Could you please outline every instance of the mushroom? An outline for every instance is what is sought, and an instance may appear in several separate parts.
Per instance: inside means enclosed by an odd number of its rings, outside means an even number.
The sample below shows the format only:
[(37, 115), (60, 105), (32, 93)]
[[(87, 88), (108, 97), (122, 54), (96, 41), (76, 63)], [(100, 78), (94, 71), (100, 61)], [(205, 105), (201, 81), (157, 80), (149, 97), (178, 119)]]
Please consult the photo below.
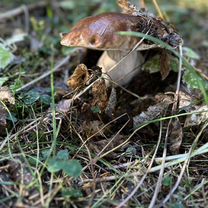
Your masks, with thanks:
[[(122, 36), (117, 33), (120, 31), (137, 31), (149, 34), (154, 36), (160, 39), (165, 39), (171, 40), (171, 38), (166, 38), (174, 32), (168, 28), (161, 20), (152, 17), (148, 17), (145, 12), (145, 14), (138, 15), (134, 15), (119, 13), (107, 13), (96, 16), (92, 16), (84, 19), (79, 22), (72, 28), (71, 32), (64, 36), (61, 42), (62, 45), (72, 47), (83, 47), (96, 50), (100, 50), (104, 51), (104, 52), (98, 61), (97, 65), (102, 68), (103, 75), (106, 80), (109, 80), (109, 78), (121, 85), (127, 85), (131, 80), (138, 72), (137, 68), (139, 68), (144, 62), (143, 55), (138, 51), (145, 50), (150, 48), (159, 47), (154, 44), (148, 42), (142, 41), (139, 38), (131, 36)], [(136, 50), (134, 50), (136, 44), (142, 42)], [(106, 81), (107, 85), (109, 85), (109, 81)]]

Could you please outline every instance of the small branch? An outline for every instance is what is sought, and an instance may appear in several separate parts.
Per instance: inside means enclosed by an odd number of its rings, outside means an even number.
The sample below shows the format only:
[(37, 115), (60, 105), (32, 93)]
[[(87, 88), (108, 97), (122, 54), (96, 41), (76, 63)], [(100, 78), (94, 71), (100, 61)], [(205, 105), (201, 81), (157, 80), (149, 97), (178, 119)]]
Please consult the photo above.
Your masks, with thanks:
[(6, 19), (10, 19), (11, 18), (19, 15), (25, 12), (25, 8), (26, 6), (28, 10), (33, 10), (37, 8), (45, 7), (46, 6), (46, 2), (42, 1), (40, 2), (39, 2), (35, 4), (27, 5), (29, 6), (23, 5), (14, 9), (8, 11), (4, 13), (0, 14), (0, 19), (1, 21)]
[[(16, 90), (16, 92), (18, 92), (36, 83), (37, 82), (38, 82), (51, 74), (51, 70), (49, 70), (37, 78), (26, 84)], [(55, 72), (59, 71), (59, 68), (63, 65), (64, 65), (68, 62), (69, 58), (69, 56), (66, 57), (55, 66), (53, 70)]]

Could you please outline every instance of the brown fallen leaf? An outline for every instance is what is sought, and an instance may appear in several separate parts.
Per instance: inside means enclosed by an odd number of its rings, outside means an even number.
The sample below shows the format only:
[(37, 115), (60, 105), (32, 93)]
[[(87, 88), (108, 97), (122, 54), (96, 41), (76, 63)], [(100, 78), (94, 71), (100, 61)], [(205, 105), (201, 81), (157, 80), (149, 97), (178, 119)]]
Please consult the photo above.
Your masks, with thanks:
[(65, 113), (69, 112), (72, 102), (72, 99), (64, 99), (66, 100), (62, 100), (57, 104), (56, 109), (57, 111), (61, 113)]
[(187, 109), (191, 107), (192, 97), (188, 94), (184, 92), (180, 91), (179, 92), (179, 107), (178, 105), (179, 110)]
[[(109, 151), (112, 150), (112, 152), (111, 152), (107, 155), (104, 157), (112, 157), (116, 156), (115, 153), (114, 149), (124, 142), (127, 139), (122, 136), (123, 135), (117, 134), (119, 135), (112, 135), (112, 138), (107, 138), (101, 139), (103, 140), (89, 142), (88, 146), (91, 151), (97, 155), (98, 155), (102, 152), (103, 155), (104, 153)], [(119, 148), (120, 149), (125, 147), (123, 146)], [(127, 144), (124, 145), (127, 146)], [(116, 150), (118, 150), (117, 148)]]
[(106, 108), (107, 107), (108, 101), (107, 89), (104, 79), (100, 79), (94, 83), (92, 87), (92, 91), (93, 99), (91, 105), (92, 109), (96, 109), (98, 108), (99, 113), (103, 112)]
[(112, 117), (113, 113), (113, 112), (115, 109), (115, 107), (117, 103), (117, 98), (116, 89), (113, 87), (112, 86), (111, 92), (109, 97), (107, 107), (106, 105), (105, 113), (110, 117)]
[(163, 94), (158, 94), (160, 95), (156, 95), (155, 98), (157, 102), (157, 104), (151, 106), (145, 111), (136, 116), (133, 117), (133, 122), (134, 128), (135, 128), (145, 123), (160, 117), (164, 115), (165, 111), (166, 112), (169, 105), (174, 102), (172, 96), (165, 95)]
[(182, 142), (183, 136), (183, 129), (181, 124), (178, 118), (176, 117), (177, 118), (173, 118), (171, 122), (170, 128), (170, 132), (169, 137), (170, 144), (169, 148), (172, 154), (178, 154), (179, 152), (180, 147)]
[(131, 4), (128, 0), (117, 0), (117, 2), (118, 6), (122, 9), (123, 13), (129, 14), (131, 15), (135, 15), (135, 17), (138, 13), (138, 11), (135, 5)]
[(169, 55), (170, 56), (167, 51), (163, 49), (160, 57), (160, 74), (161, 72), (162, 80), (163, 80), (169, 75), (170, 71), (170, 59)]
[(104, 130), (106, 129), (101, 129), (105, 126), (104, 125), (101, 121), (97, 120), (93, 120), (95, 121), (84, 121), (82, 125), (79, 128), (79, 130), (80, 132), (85, 134), (87, 138), (92, 136), (93, 135), (95, 136), (93, 137), (103, 136), (104, 134)]
[(67, 83), (74, 91), (76, 88), (80, 88), (82, 87), (86, 84), (90, 77), (89, 71), (88, 71), (87, 67), (83, 64), (79, 64), (75, 69), (74, 73), (72, 74)]

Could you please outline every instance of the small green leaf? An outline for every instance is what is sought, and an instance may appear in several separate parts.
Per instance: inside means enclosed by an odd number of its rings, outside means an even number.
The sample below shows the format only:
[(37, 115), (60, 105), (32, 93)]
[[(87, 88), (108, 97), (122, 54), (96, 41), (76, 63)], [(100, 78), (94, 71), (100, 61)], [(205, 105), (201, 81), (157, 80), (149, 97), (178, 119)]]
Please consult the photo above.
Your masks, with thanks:
[(192, 59), (196, 59), (196, 60), (200, 59), (200, 56), (194, 51), (190, 48), (187, 47), (183, 47), (183, 51), (184, 55)]
[(0, 45), (0, 69), (4, 69), (10, 62), (11, 64), (12, 59), (13, 61), (14, 56), (11, 52), (2, 45)]
[(11, 112), (9, 116), (8, 114), (7, 120), (14, 122), (13, 123), (17, 122), (18, 119), (15, 117), (15, 114)]
[(17, 89), (18, 89), (23, 86), (23, 84), (21, 80), (19, 79), (15, 79), (14, 85), (13, 83), (10, 87), (11, 89), (11, 90), (15, 93)]
[(8, 77), (0, 77), (0, 88), (8, 79)]
[(62, 196), (65, 198), (69, 198), (76, 199), (82, 197), (83, 197), (83, 196), (82, 192), (78, 189), (71, 188), (73, 189), (63, 189), (62, 192)]
[(46, 94), (42, 95), (40, 95), (40, 101), (45, 104), (48, 105), (50, 105), (51, 101), (51, 96), (50, 96)]
[(170, 208), (184, 208), (185, 207), (181, 202), (178, 202), (171, 204)]
[(101, 111), (99, 107), (98, 106), (95, 106), (91, 107), (92, 112), (95, 113), (100, 113)]
[(208, 82), (197, 73), (198, 72), (193, 73), (192, 71), (188, 70), (186, 70), (183, 78), (184, 78), (185, 81), (189, 86), (190, 87), (194, 89), (201, 89), (201, 86), (203, 86), (204, 90), (207, 91), (208, 91)]
[(47, 168), (49, 172), (54, 173), (60, 171), (62, 169), (64, 165), (62, 161), (58, 160), (55, 158), (50, 158), (48, 161), (48, 168)]
[(56, 159), (61, 160), (68, 160), (69, 156), (69, 152), (66, 148), (65, 150), (62, 150), (58, 151), (56, 158)]
[(77, 177), (81, 175), (82, 167), (79, 161), (77, 160), (70, 160), (64, 163), (65, 165), (63, 167), (63, 171), (68, 175), (73, 177)]
[(171, 176), (167, 176), (165, 177), (164, 177), (163, 181), (163, 185), (167, 187), (171, 187), (173, 184), (173, 178)]
[(49, 150), (51, 149), (46, 149), (41, 151), (41, 156), (43, 160), (46, 160), (49, 156), (51, 151)]
[(60, 2), (60, 5), (63, 9), (70, 10), (74, 9), (76, 5), (75, 6), (75, 2), (71, 1), (67, 1), (69, 0), (65, 1), (67, 0)]
[(27, 105), (31, 105), (35, 103), (40, 97), (40, 94), (36, 91), (32, 90), (28, 92), (25, 94), (24, 101), (24, 103)]

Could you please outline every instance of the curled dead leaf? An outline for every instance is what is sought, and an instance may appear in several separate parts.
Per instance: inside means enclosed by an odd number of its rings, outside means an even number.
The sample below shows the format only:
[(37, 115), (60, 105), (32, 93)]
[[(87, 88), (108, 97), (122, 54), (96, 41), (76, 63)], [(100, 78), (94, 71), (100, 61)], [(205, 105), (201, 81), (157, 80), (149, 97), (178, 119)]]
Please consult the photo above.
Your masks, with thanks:
[(79, 64), (75, 69), (74, 73), (72, 74), (67, 83), (68, 83), (68, 84), (74, 91), (77, 88), (83, 87), (86, 83), (89, 80), (90, 76), (89, 72), (87, 68), (84, 64)]

